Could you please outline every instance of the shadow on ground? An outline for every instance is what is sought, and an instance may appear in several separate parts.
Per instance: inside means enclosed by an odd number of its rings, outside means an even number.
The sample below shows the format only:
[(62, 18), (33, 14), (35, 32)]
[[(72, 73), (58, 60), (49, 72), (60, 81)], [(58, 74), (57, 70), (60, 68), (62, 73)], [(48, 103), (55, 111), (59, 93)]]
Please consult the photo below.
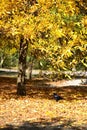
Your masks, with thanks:
[[(74, 85), (70, 86), (61, 86), (58, 84), (56, 83), (58, 82), (54, 82), (54, 84), (51, 84), (51, 82), (47, 80), (41, 79), (37, 80), (39, 79), (34, 79), (36, 80), (28, 81), (26, 82), (26, 86), (27, 96), (30, 98), (36, 98), (45, 99), (54, 100), (53, 98), (53, 94), (54, 92), (58, 94), (63, 97), (64, 100), (68, 100), (69, 101), (73, 100), (77, 99), (75, 100), (87, 99), (87, 85), (73, 86)], [(12, 78), (0, 77), (0, 94), (2, 97), (3, 98), (18, 98), (18, 96), (16, 94), (16, 88), (17, 90), (16, 83), (16, 78)]]
[(11, 125), (11, 124), (4, 127), (5, 128), (0, 128), (0, 130), (87, 130), (87, 125), (81, 126), (73, 126), (73, 123), (76, 121), (68, 120), (63, 120), (61, 124), (59, 125), (55, 125), (57, 124), (59, 124), (57, 123), (61, 120), (61, 116), (60, 118), (54, 118), (50, 120), (52, 121), (48, 122), (44, 119), (43, 118), (39, 119), (42, 121), (38, 122), (37, 121), (32, 123), (28, 121), (23, 122), (20, 126), (15, 126)]

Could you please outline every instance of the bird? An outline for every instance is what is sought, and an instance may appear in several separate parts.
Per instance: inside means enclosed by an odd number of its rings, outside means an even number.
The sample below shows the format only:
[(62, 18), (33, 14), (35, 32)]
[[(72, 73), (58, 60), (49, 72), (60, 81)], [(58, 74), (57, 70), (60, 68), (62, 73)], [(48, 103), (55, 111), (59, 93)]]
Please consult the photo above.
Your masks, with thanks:
[(53, 93), (53, 96), (56, 101), (62, 100), (63, 98), (56, 93)]

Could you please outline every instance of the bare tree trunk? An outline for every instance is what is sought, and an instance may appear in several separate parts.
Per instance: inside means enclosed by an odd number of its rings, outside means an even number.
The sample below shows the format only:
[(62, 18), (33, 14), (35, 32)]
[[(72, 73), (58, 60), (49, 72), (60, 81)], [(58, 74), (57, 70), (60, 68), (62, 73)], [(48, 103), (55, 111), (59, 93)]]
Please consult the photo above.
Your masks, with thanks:
[(1, 56), (0, 67), (3, 68), (3, 65), (5, 58), (3, 55)]
[(26, 66), (26, 60), (27, 54), (28, 44), (28, 40), (25, 40), (23, 36), (21, 36), (20, 43), (19, 56), (19, 64), (17, 65), (19, 65), (18, 69), (18, 73), (17, 84), (17, 95), (25, 96), (26, 95), (26, 91), (25, 80)]
[(27, 79), (31, 80), (32, 78), (32, 73), (33, 63), (33, 59), (32, 61), (28, 63), (27, 75)]

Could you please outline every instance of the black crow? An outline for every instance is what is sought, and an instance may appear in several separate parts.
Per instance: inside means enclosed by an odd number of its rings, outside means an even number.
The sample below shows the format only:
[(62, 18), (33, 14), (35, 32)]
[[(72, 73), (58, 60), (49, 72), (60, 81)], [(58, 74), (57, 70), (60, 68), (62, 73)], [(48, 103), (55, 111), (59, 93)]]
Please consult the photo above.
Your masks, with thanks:
[(56, 101), (62, 100), (63, 98), (57, 94), (55, 93), (53, 93), (53, 96)]

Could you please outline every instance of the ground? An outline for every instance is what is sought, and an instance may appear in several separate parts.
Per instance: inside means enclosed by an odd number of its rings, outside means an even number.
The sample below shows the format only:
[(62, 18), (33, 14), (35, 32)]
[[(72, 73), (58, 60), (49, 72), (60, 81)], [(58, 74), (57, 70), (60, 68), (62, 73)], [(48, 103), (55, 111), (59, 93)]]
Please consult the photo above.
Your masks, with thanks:
[[(87, 84), (73, 85), (73, 81), (71, 85), (70, 86), (70, 82), (65, 82), (67, 81), (63, 80), (56, 82), (52, 82), (47, 80), (41, 79), (35, 79), (35, 78), (31, 81), (27, 80), (26, 84), (27, 96), (23, 97), (18, 97), (16, 94), (16, 78), (10, 77), (0, 77), (0, 130), (87, 130)], [(54, 100), (53, 95), (54, 91), (55, 92), (64, 98), (61, 100), (57, 102)]]

